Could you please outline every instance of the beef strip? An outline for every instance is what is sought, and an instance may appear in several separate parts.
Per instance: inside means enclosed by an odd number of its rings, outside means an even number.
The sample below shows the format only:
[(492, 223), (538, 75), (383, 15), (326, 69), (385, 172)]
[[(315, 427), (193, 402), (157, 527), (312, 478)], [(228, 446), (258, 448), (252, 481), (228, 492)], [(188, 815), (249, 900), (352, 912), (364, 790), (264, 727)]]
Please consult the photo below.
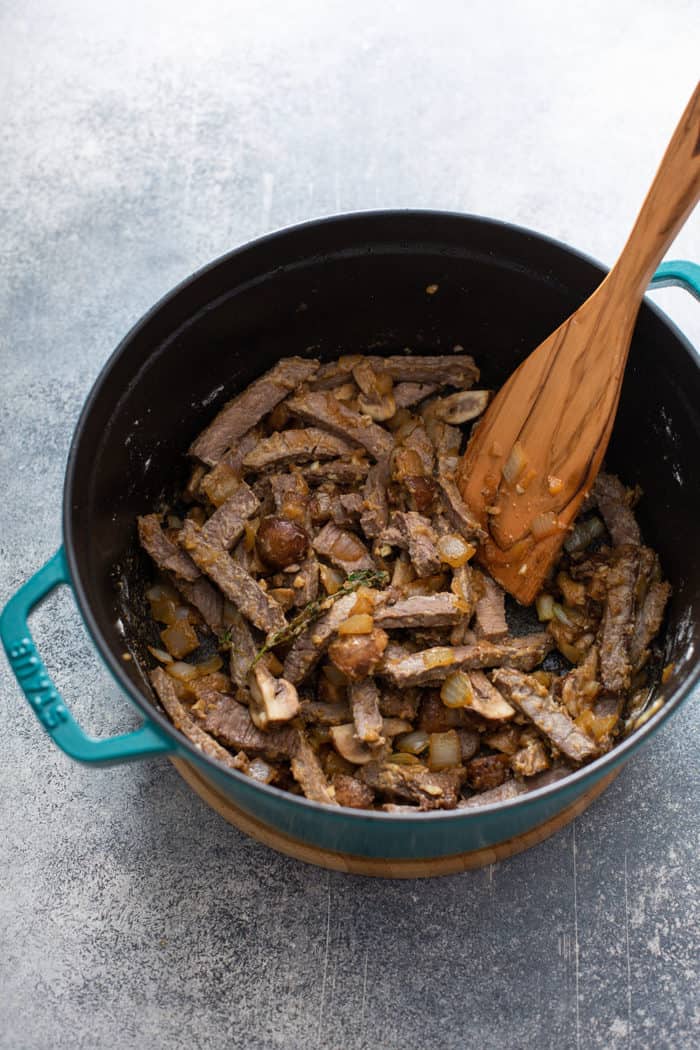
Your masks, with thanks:
[(354, 493), (340, 494), (334, 503), (333, 516), (335, 523), (339, 525), (354, 525), (359, 519), (362, 513), (364, 504), (362, 494), (358, 492), (352, 492)]
[(246, 521), (251, 518), (260, 507), (260, 502), (253, 492), (245, 482), (241, 482), (239, 486), (227, 500), (210, 516), (201, 529), (201, 535), (207, 542), (228, 550), (239, 540), (244, 531)]
[(206, 705), (199, 715), (205, 730), (215, 736), (224, 744), (237, 750), (242, 750), (248, 753), (263, 755), (273, 761), (282, 758), (289, 758), (294, 754), (297, 744), (297, 731), (290, 726), (283, 726), (263, 732), (255, 726), (246, 707), (229, 695), (221, 694), (215, 701)]
[(508, 755), (503, 754), (479, 755), (465, 764), (466, 779), (469, 786), (478, 791), (490, 790), (502, 785), (509, 775), (510, 760)]
[(351, 453), (355, 446), (335, 435), (315, 427), (310, 427), (303, 429), (291, 429), (274, 433), (258, 442), (255, 448), (248, 453), (243, 461), (244, 471), (258, 471), (272, 467), (278, 468), (293, 463), (301, 463), (314, 460), (333, 459)]
[(538, 788), (557, 782), (570, 774), (572, 769), (561, 763), (544, 772), (525, 780), (511, 778), (499, 786), (475, 795), (458, 803), (458, 808), (470, 808), (509, 801)]
[(481, 640), (472, 645), (434, 648), (410, 654), (400, 659), (385, 658), (379, 671), (397, 686), (410, 686), (442, 681), (456, 670), (469, 670), (502, 666), (516, 668), (525, 671), (533, 670), (554, 647), (554, 641), (549, 633), (542, 632), (495, 642)]
[(217, 635), (223, 627), (223, 598), (220, 592), (204, 577), (200, 575), (195, 581), (187, 581), (172, 575), (171, 581), (187, 602), (197, 609), (205, 622)]
[(508, 633), (508, 626), (505, 614), (505, 592), (491, 577), (483, 573), (478, 574), (478, 584), (481, 594), (476, 603), (475, 609), (477, 637), (495, 640), (505, 637)]
[(601, 682), (610, 692), (622, 692), (630, 687), (631, 669), (629, 651), (635, 616), (635, 595), (639, 565), (639, 548), (631, 546), (615, 548), (606, 576), (606, 600), (598, 637)]
[(662, 623), (666, 605), (670, 597), (671, 587), (667, 582), (653, 581), (650, 586), (637, 616), (630, 644), (630, 661), (634, 672), (645, 665), (649, 657), (649, 645), (659, 632)]
[(615, 475), (600, 473), (596, 479), (592, 492), (596, 500), (604, 521), (615, 547), (627, 545), (639, 546), (641, 542), (640, 531), (630, 506), (626, 489)]
[(328, 782), (322, 768), (318, 757), (303, 731), (296, 730), (296, 744), (291, 760), (291, 769), (293, 777), (300, 785), (305, 796), (312, 801), (333, 805), (337, 804), (329, 788)]
[(272, 632), (282, 630), (286, 624), (283, 612), (279, 604), (269, 597), (256, 581), (248, 573), (235, 563), (227, 552), (207, 542), (192, 521), (186, 521), (181, 534), (181, 542), (191, 555), (200, 570), (206, 573), (245, 617), (261, 630)]
[(138, 530), (140, 543), (153, 560), (158, 568), (186, 581), (193, 582), (200, 576), (200, 570), (189, 556), (168, 538), (161, 526), (160, 519), (156, 513), (138, 517)]
[(291, 587), (294, 592), (294, 598), (293, 605), (298, 608), (302, 608), (317, 598), (319, 587), (319, 564), (312, 552), (302, 563), (297, 571), (282, 574), (286, 579), (286, 585)]
[(356, 601), (356, 594), (351, 593), (337, 600), (329, 610), (315, 621), (300, 635), (293, 642), (285, 658), (283, 674), (286, 679), (295, 684), (303, 680), (311, 671), (326, 650), (337, 627), (349, 617)]
[(199, 486), (200, 492), (216, 507), (220, 506), (237, 487), (242, 475), (242, 463), (245, 456), (251, 449), (255, 447), (261, 436), (260, 428), (256, 426), (247, 431), (237, 443), (234, 448), (228, 450), (215, 466), (202, 479)]
[(385, 546), (395, 546), (407, 550), (418, 577), (426, 577), (438, 573), (442, 565), (441, 557), (437, 549), (437, 536), (428, 518), (412, 511), (397, 511), (392, 514), (389, 526), (381, 532), (376, 541), (375, 549), (380, 550)]
[[(417, 417), (411, 424), (410, 428), (402, 427), (404, 433), (399, 447), (394, 452), (394, 475), (399, 470), (398, 477), (417, 474), (423, 475), (427, 477), (432, 476), (435, 458), (435, 451), (432, 442), (422, 421)], [(414, 463), (421, 469), (411, 469), (401, 465), (401, 454), (403, 450), (411, 454), (409, 461)]]
[(351, 711), (347, 702), (341, 701), (334, 703), (306, 699), (301, 701), (301, 715), (304, 721), (325, 726), (336, 726), (346, 724), (352, 719)]
[(373, 422), (370, 418), (353, 411), (337, 400), (333, 395), (322, 392), (303, 391), (288, 400), (289, 408), (303, 419), (311, 423), (322, 427), (365, 448), (373, 458), (378, 459), (389, 454), (393, 447), (393, 440), (390, 434), (382, 427)]
[(414, 406), (434, 394), (439, 388), (438, 384), (432, 383), (423, 383), (407, 381), (396, 384), (394, 388), (393, 393), (396, 409), (407, 408)]
[(222, 408), (210, 424), (193, 443), (189, 450), (191, 455), (212, 466), (216, 465), (224, 454), (229, 449), (302, 382), (311, 378), (318, 368), (318, 361), (289, 357), (281, 360), (269, 371), (250, 385)]
[(258, 648), (248, 625), (240, 612), (236, 611), (231, 615), (228, 629), (230, 636), (230, 655), (229, 659), (231, 680), (241, 689), (246, 689), (248, 674)]
[(367, 744), (376, 745), (384, 743), (382, 735), (382, 718), (379, 708), (379, 693), (376, 684), (372, 678), (367, 678), (362, 681), (351, 683), (349, 687), (349, 698), (358, 739)]
[(386, 684), (382, 689), (379, 700), (379, 708), (383, 717), (393, 717), (407, 720), (413, 722), (417, 716), (421, 698), (420, 693), (417, 689), (399, 689)]
[(351, 457), (323, 462), (313, 463), (305, 467), (305, 477), (309, 484), (322, 484), (328, 482), (341, 485), (354, 486), (362, 484), (367, 476), (370, 465), (366, 459), (356, 454)]
[(417, 595), (399, 600), (395, 604), (385, 606), (376, 611), (374, 615), (375, 624), (387, 629), (443, 626), (456, 624), (464, 618), (464, 606), (460, 599), (452, 593), (437, 593), (426, 596)]
[(443, 808), (447, 809), (454, 808), (457, 804), (459, 790), (464, 780), (465, 772), (462, 766), (442, 772), (432, 772), (421, 765), (401, 765), (372, 761), (362, 767), (357, 775), (360, 780), (385, 798), (402, 802), (417, 803), (422, 811)]
[[(407, 382), (416, 383), (433, 383), (439, 386), (449, 385), (461, 388), (468, 388), (479, 379), (479, 371), (470, 355), (454, 354), (445, 356), (420, 355), (366, 356), (362, 359), (376, 371), (386, 373), (397, 383)], [(346, 382), (359, 361), (358, 355), (350, 355), (321, 366), (310, 384), (314, 389), (330, 389)]]
[(458, 428), (442, 422), (431, 420), (429, 430), (436, 452), (437, 460), (437, 475), (445, 514), (451, 525), (467, 540), (479, 540), (485, 537), (484, 531), (464, 503), (455, 480), (455, 473), (459, 464), (462, 434)]
[(380, 458), (374, 466), (370, 468), (363, 491), (363, 508), (360, 519), (361, 528), (368, 538), (375, 538), (387, 526), (389, 513), (387, 495), (387, 489), (390, 478), (390, 458), (386, 456)]
[(341, 774), (335, 774), (332, 779), (332, 786), (335, 792), (335, 799), (338, 805), (364, 809), (371, 808), (374, 800), (374, 793), (368, 785), (364, 784), (351, 775)]
[(375, 568), (374, 562), (362, 541), (353, 533), (340, 528), (333, 522), (329, 522), (321, 530), (313, 541), (313, 547), (317, 554), (326, 559), (347, 573)]
[(150, 672), (150, 679), (161, 703), (176, 728), (181, 732), (204, 754), (221, 762), (231, 769), (245, 769), (247, 765), (246, 755), (234, 756), (222, 746), (194, 720), (177, 695), (177, 689), (173, 680), (162, 668), (156, 668)]
[(568, 714), (537, 679), (513, 669), (499, 668), (492, 673), (492, 681), (506, 699), (531, 721), (556, 749), (568, 759), (577, 763), (585, 762), (599, 754), (599, 749), (593, 740), (580, 730)]

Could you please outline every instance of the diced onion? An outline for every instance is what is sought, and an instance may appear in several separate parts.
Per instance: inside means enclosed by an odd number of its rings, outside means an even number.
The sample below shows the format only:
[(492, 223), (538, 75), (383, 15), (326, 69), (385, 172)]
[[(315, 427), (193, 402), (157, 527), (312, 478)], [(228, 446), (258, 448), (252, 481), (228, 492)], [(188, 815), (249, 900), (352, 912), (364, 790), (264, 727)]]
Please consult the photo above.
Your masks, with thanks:
[(572, 663), (577, 664), (581, 662), (584, 655), (578, 648), (568, 643), (564, 640), (557, 640), (557, 646), (561, 653)]
[(448, 666), (454, 662), (454, 653), (452, 649), (448, 647), (434, 647), (424, 652), (423, 658), (423, 664), (426, 669), (438, 667)]
[(195, 668), (199, 677), (219, 671), (223, 665), (223, 659), (217, 652), (206, 660), (199, 664), (195, 665)]
[(536, 603), (536, 607), (538, 618), (541, 622), (551, 621), (554, 616), (554, 600), (551, 595), (543, 592), (537, 596)]
[(194, 680), (198, 675), (198, 671), (196, 666), (180, 661), (173, 661), (166, 666), (166, 671), (173, 677), (185, 682)]
[(418, 758), (414, 754), (406, 752), (397, 752), (389, 756), (386, 761), (393, 764), (402, 765), (413, 765), (420, 764)]
[(531, 672), (531, 676), (537, 680), (544, 688), (549, 689), (552, 681), (552, 673), (541, 670), (538, 670)]
[(396, 738), (394, 743), (398, 751), (405, 752), (415, 755), (421, 754), (429, 745), (430, 737), (428, 733), (422, 730), (417, 730)]
[(374, 621), (371, 615), (365, 613), (361, 613), (356, 615), (352, 615), (343, 623), (338, 627), (338, 634), (343, 635), (362, 635), (371, 634), (374, 627)]
[(476, 546), (466, 542), (462, 537), (455, 534), (448, 534), (439, 538), (437, 545), (437, 549), (442, 561), (446, 563), (453, 568), (459, 568), (470, 560), (476, 552)]
[(168, 600), (177, 601), (179, 596), (175, 588), (167, 584), (156, 583), (146, 591), (146, 597), (151, 601)]
[(569, 627), (573, 627), (574, 624), (567, 614), (564, 608), (560, 604), (555, 602), (552, 607), (554, 616), (563, 624)]
[(196, 649), (200, 645), (196, 632), (190, 623), (184, 620), (179, 620), (159, 633), (165, 647), (176, 659), (180, 659)]
[(366, 554), (366, 550), (362, 542), (353, 533), (339, 528), (337, 536), (330, 549), (331, 556), (341, 562), (356, 562)]
[(151, 613), (154, 620), (167, 625), (173, 624), (177, 618), (177, 606), (175, 600), (169, 597), (162, 597), (150, 600)]
[(460, 741), (457, 733), (454, 729), (441, 733), (430, 733), (428, 765), (432, 771), (438, 771), (459, 765), (461, 761), (461, 752)]
[(361, 587), (356, 593), (356, 599), (352, 611), (353, 615), (358, 614), (372, 614), (374, 610), (374, 594), (369, 588)]
[(445, 679), (440, 692), (440, 696), (444, 705), (449, 708), (460, 708), (472, 705), (474, 698), (473, 687), (468, 675), (461, 671), (456, 671)]
[(562, 491), (564, 483), (561, 478), (551, 475), (549, 475), (547, 479), (548, 490), (551, 495), (557, 495)]
[(255, 758), (250, 761), (247, 772), (249, 776), (253, 779), (263, 783), (270, 783), (274, 776), (274, 768), (260, 758)]
[(605, 527), (601, 519), (596, 516), (593, 516), (583, 521), (577, 522), (564, 544), (565, 549), (570, 553), (574, 553), (587, 547), (595, 540), (603, 536), (605, 532)]
[(508, 483), (512, 484), (516, 482), (527, 465), (528, 461), (527, 455), (519, 442), (515, 442), (507, 459), (502, 469), (503, 476)]
[(167, 651), (157, 648), (149, 646), (148, 648), (150, 653), (158, 660), (162, 663), (169, 664), (173, 662), (173, 658)]
[(334, 594), (341, 588), (343, 581), (343, 577), (339, 572), (323, 564), (319, 564), (319, 568), (322, 584), (328, 595)]
[(538, 515), (531, 521), (531, 531), (534, 538), (538, 541), (553, 535), (559, 531), (561, 527), (556, 516), (551, 510)]

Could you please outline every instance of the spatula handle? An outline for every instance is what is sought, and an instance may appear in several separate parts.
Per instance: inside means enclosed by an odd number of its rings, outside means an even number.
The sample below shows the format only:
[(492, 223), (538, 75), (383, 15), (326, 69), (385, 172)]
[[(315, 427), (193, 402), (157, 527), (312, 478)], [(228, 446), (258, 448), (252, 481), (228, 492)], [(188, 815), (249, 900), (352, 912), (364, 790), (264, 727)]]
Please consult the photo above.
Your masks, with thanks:
[(611, 274), (621, 294), (628, 295), (633, 291), (641, 299), (653, 273), (700, 197), (700, 82), (690, 99), (670, 142), (627, 242)]

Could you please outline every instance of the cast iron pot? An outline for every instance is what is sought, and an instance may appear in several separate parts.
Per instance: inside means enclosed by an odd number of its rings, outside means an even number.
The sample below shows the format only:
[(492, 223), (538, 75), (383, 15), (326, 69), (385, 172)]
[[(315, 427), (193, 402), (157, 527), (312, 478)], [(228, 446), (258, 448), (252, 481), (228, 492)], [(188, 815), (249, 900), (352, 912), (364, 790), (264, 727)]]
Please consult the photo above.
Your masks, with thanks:
[[(605, 268), (562, 244), (513, 225), (457, 214), (400, 211), (356, 214), (314, 221), (267, 236), (227, 255), (192, 276), (158, 303), (129, 333), (107, 362), (83, 408), (69, 455), (63, 502), (64, 547), (7, 603), (0, 630), (13, 669), (33, 709), (56, 744), (71, 757), (90, 764), (124, 762), (163, 752), (185, 759), (240, 810), (264, 826), (310, 846), (366, 858), (438, 859), (491, 846), (531, 831), (568, 809), (629, 758), (690, 695), (700, 675), (700, 549), (694, 541), (700, 508), (700, 371), (694, 349), (657, 309), (645, 302), (641, 309), (607, 463), (628, 483), (642, 485), (641, 524), (646, 539), (658, 552), (673, 589), (666, 630), (666, 659), (674, 670), (662, 688), (666, 703), (640, 730), (608, 754), (559, 782), (508, 802), (474, 809), (411, 816), (326, 807), (256, 782), (202, 755), (159, 711), (141, 667), (147, 667), (144, 587), (149, 568), (136, 543), (135, 516), (151, 510), (185, 479), (187, 446), (223, 403), (282, 356), (307, 353), (328, 360), (346, 352), (449, 351), (458, 343), (477, 358), (486, 387), (498, 387), (530, 351), (580, 304), (603, 278)], [(90, 634), (109, 670), (145, 719), (137, 731), (98, 741), (84, 734), (52, 684), (31, 640), (26, 615), (45, 595), (62, 582), (70, 585)], [(700, 266), (665, 263), (655, 283), (680, 283), (700, 294)], [(122, 659), (127, 646), (135, 658)]]

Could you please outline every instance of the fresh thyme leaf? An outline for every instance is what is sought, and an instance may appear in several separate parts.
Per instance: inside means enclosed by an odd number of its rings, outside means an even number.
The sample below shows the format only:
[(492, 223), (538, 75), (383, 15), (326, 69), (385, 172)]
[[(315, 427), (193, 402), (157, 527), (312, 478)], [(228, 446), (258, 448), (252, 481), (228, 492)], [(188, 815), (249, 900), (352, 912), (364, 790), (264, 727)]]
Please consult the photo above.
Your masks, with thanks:
[(267, 652), (279, 645), (292, 640), (299, 636), (307, 626), (328, 610), (342, 597), (356, 591), (362, 586), (373, 587), (384, 587), (388, 581), (388, 574), (380, 570), (359, 570), (349, 574), (342, 586), (332, 595), (311, 601), (283, 628), (268, 635), (263, 646), (257, 653), (250, 666), (251, 670)]

